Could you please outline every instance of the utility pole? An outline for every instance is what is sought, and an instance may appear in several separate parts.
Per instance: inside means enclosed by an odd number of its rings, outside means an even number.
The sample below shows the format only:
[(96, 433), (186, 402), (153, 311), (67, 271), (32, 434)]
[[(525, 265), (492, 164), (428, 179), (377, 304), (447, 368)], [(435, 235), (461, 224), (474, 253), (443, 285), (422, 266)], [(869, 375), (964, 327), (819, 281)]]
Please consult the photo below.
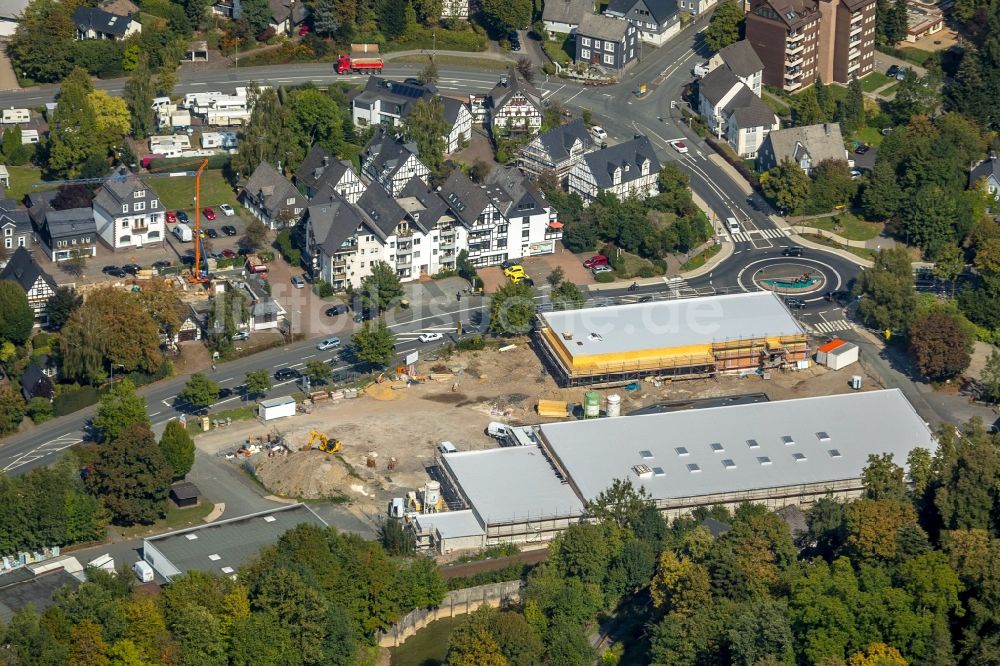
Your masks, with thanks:
[(436, 31), (435, 31), (433, 32), (432, 33), (432, 53), (431, 60), (434, 61), (436, 54)]

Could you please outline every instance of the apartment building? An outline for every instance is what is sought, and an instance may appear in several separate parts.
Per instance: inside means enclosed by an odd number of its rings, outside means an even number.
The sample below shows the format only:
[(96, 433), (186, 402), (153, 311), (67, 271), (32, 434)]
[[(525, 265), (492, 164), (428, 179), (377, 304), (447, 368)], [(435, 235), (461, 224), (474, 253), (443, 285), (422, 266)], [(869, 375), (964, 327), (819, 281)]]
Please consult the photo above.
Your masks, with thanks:
[(821, 79), (825, 82), (848, 83), (851, 79), (863, 76), (874, 69), (875, 0), (750, 0), (750, 8), (746, 18), (746, 37), (764, 64), (763, 83), (794, 93)]
[(385, 127), (379, 127), (360, 156), (361, 175), (369, 181), (378, 182), (392, 195), (397, 195), (412, 178), (416, 177), (426, 182), (429, 178), (429, 170), (418, 158), (416, 144), (408, 142)]
[(164, 240), (165, 228), (165, 210), (155, 192), (125, 167), (119, 167), (104, 180), (93, 201), (93, 210), (97, 234), (108, 246), (115, 250), (134, 247), (138, 248), (154, 243), (160, 243)]
[(639, 135), (632, 140), (610, 147), (588, 153), (573, 167), (569, 174), (568, 186), (569, 192), (578, 194), (587, 206), (602, 192), (609, 191), (622, 200), (632, 197), (643, 199), (658, 194), (658, 180), (661, 166), (648, 137)]

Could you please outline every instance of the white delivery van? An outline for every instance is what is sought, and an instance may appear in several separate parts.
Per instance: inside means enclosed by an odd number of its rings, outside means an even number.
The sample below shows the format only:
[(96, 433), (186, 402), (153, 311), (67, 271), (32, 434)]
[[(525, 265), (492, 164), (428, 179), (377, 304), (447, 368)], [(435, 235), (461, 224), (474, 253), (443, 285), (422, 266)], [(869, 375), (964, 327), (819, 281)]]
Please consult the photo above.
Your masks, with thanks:
[(511, 428), (505, 424), (498, 422), (490, 422), (485, 430), (486, 434), (499, 440), (503, 441), (511, 436)]
[(193, 239), (193, 233), (190, 227), (183, 223), (178, 223), (173, 230), (174, 235), (182, 242), (191, 242)]
[(457, 452), (457, 448), (449, 441), (442, 441), (438, 446), (438, 451), (442, 454), (454, 453)]
[(729, 217), (727, 220), (727, 227), (730, 233), (735, 234), (740, 232), (740, 226), (738, 221), (733, 217)]
[(156, 97), (152, 102), (151, 106), (152, 110), (156, 111), (163, 107), (171, 104), (171, 99), (168, 97)]
[(149, 583), (154, 581), (154, 572), (151, 566), (146, 561), (137, 561), (133, 567), (133, 571), (138, 580), (143, 583)]

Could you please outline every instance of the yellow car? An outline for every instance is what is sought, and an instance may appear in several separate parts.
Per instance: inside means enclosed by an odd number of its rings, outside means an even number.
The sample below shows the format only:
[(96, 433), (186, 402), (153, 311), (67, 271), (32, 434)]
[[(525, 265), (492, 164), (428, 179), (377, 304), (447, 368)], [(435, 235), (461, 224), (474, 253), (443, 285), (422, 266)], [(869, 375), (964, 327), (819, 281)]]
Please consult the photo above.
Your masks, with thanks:
[(504, 276), (512, 278), (518, 276), (524, 277), (525, 273), (522, 265), (516, 264), (504, 269)]
[(510, 280), (512, 284), (517, 284), (523, 281), (527, 282), (530, 286), (533, 283), (530, 277), (522, 271), (520, 274), (510, 276)]

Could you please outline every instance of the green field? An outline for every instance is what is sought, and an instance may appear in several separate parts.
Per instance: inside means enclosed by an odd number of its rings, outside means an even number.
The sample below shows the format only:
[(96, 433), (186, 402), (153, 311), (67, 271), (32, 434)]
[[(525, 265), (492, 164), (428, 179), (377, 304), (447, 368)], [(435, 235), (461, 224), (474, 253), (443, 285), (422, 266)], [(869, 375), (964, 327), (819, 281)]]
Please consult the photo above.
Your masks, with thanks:
[(556, 63), (562, 65), (567, 65), (571, 63), (574, 56), (575, 43), (568, 35), (556, 34), (556, 40), (551, 40), (545, 39), (541, 42), (544, 50), (549, 57)]
[[(154, 189), (164, 206), (168, 210), (179, 210), (194, 211), (194, 177), (165, 177), (150, 180), (148, 184)], [(235, 193), (223, 176), (221, 170), (207, 170), (202, 174), (201, 183), (201, 197), (202, 207), (209, 206), (214, 208), (223, 203), (228, 203), (239, 210)]]
[(203, 520), (214, 508), (212, 502), (203, 502), (197, 506), (185, 508), (178, 508), (172, 502), (167, 503), (166, 517), (150, 525), (138, 525), (127, 528), (115, 528), (122, 538), (129, 539), (136, 538), (145, 534), (160, 533), (191, 526), (203, 524)]
[(893, 80), (895, 80), (880, 72), (873, 72), (861, 79), (861, 87), (864, 92), (873, 92)]
[(33, 190), (32, 185), (42, 180), (40, 169), (32, 166), (9, 166), (7, 167), (10, 178), (10, 187), (6, 189), (6, 196), (11, 198), (18, 202), (22, 200), (25, 195)]
[(869, 222), (862, 220), (850, 213), (843, 213), (838, 215), (802, 221), (797, 224), (801, 226), (807, 226), (831, 232), (849, 240), (865, 241), (875, 238), (882, 232), (884, 225), (880, 223)]
[(878, 147), (885, 138), (877, 128), (871, 127), (866, 127), (856, 132), (849, 137), (849, 139), (857, 141), (860, 143), (871, 146)]
[(896, 91), (900, 84), (899, 81), (885, 89), (880, 91), (879, 95), (883, 97), (887, 97)]

